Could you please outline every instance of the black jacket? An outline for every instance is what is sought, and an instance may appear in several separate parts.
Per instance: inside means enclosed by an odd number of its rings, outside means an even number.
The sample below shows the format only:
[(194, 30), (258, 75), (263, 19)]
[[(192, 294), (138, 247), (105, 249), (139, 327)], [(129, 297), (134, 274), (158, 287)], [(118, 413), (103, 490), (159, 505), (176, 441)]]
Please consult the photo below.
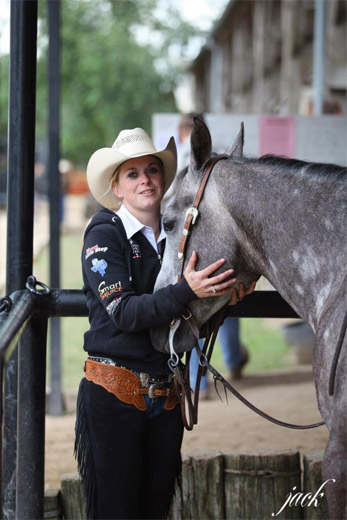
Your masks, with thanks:
[(98, 355), (112, 358), (119, 364), (133, 370), (143, 371), (155, 375), (168, 373), (167, 361), (169, 356), (155, 350), (151, 344), (149, 328), (166, 324), (186, 311), (187, 304), (197, 298), (184, 278), (179, 283), (165, 287), (152, 294), (156, 278), (160, 269), (160, 257), (143, 234), (139, 231), (128, 241), (124, 227), (119, 217), (109, 210), (103, 208), (92, 219), (85, 232), (82, 254), (83, 278), (83, 290), (86, 295), (89, 312), (90, 330), (85, 333), (84, 348), (91, 355)]

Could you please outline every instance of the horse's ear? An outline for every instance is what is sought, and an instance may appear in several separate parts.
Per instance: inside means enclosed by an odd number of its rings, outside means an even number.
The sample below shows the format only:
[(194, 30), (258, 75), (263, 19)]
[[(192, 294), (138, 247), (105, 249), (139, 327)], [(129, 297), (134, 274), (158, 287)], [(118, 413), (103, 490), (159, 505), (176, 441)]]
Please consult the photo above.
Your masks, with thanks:
[(204, 122), (200, 119), (194, 116), (194, 125), (191, 136), (191, 154), (190, 165), (192, 170), (200, 170), (202, 166), (211, 156), (212, 144), (210, 133), (208, 128)]
[(239, 133), (236, 138), (232, 146), (228, 149), (227, 154), (231, 156), (232, 157), (242, 157), (243, 155), (244, 139), (244, 124), (245, 123), (241, 122), (241, 127)]

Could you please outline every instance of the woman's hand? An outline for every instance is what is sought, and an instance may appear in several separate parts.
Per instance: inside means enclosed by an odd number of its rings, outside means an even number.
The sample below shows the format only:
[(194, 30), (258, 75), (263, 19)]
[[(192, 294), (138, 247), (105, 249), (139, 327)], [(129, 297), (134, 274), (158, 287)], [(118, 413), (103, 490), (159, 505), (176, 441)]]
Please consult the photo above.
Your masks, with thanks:
[(256, 281), (252, 281), (248, 289), (245, 291), (244, 285), (241, 283), (239, 284), (238, 291), (234, 288), (232, 290), (231, 294), (231, 298), (228, 304), (229, 305), (235, 305), (244, 298), (244, 296), (251, 294), (254, 290), (256, 285)]
[(236, 282), (236, 278), (233, 278), (227, 281), (223, 281), (227, 278), (231, 276), (234, 271), (232, 268), (222, 273), (210, 278), (209, 276), (222, 266), (225, 262), (225, 259), (220, 259), (199, 272), (195, 270), (196, 263), (198, 258), (197, 254), (194, 250), (184, 272), (184, 276), (191, 289), (200, 298), (215, 297), (230, 293), (230, 286)]

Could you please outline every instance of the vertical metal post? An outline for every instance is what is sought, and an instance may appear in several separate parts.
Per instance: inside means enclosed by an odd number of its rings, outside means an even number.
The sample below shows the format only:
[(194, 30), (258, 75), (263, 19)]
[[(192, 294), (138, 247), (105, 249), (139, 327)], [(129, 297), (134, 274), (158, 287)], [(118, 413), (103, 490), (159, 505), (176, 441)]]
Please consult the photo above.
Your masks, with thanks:
[(45, 439), (45, 390), (47, 318), (32, 318), (24, 331), (19, 343), (19, 363), (20, 383), (18, 393), (18, 439), (17, 462), (16, 518), (23, 520), (30, 520), (43, 518), (44, 510), (44, 461)]
[[(23, 289), (27, 278), (32, 272), (33, 242), (34, 173), (35, 139), (36, 81), (37, 25), (37, 0), (11, 0), (10, 72), (9, 93), (8, 166), (7, 225), (7, 267), (6, 290), (7, 295), (18, 289)], [(17, 417), (17, 385), (18, 359), (15, 354), (7, 365), (6, 374), (4, 403), (3, 478), (3, 516), (10, 520), (15, 518), (16, 467)]]
[[(61, 195), (59, 170), (60, 148), (60, 56), (60, 0), (52, 1), (48, 0), (49, 42), (48, 76), (49, 102), (49, 159), (48, 163), (49, 183), (50, 218), (50, 287), (60, 288), (60, 229)], [(49, 413), (53, 415), (60, 415), (63, 411), (63, 405), (61, 385), (61, 356), (60, 323), (59, 317), (53, 317), (50, 323), (50, 352), (51, 390), (49, 402)]]
[[(3, 449), (2, 451), (3, 443), (3, 432), (1, 426), (0, 429), (0, 517), (3, 518), (2, 511), (3, 513), (3, 498), (2, 494), (3, 484), (3, 471), (1, 471), (1, 468), (3, 468)], [(1, 354), (0, 357), (0, 382), (1, 380), (0, 389), (0, 425), (2, 426), (3, 422), (3, 386), (2, 381), (3, 383), (4, 369), (4, 364)]]
[(325, 44), (325, 15), (326, 5), (325, 7), (326, 0), (315, 0), (314, 29), (313, 63), (313, 108), (314, 115), (321, 115), (323, 111), (324, 94), (325, 86), (325, 54), (324, 50)]

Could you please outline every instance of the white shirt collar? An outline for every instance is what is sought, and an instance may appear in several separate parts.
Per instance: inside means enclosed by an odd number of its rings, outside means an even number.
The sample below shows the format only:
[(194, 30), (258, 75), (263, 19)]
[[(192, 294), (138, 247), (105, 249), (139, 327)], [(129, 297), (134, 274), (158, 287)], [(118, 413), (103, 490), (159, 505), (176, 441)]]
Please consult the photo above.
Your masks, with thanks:
[(154, 232), (152, 228), (143, 224), (122, 204), (120, 208), (116, 213), (121, 220), (125, 229), (128, 240), (135, 234), (140, 230), (149, 241), (152, 245), (157, 252), (158, 250), (157, 244), (166, 237), (163, 227), (163, 218), (161, 215), (161, 229), (160, 234), (157, 241), (155, 239)]

